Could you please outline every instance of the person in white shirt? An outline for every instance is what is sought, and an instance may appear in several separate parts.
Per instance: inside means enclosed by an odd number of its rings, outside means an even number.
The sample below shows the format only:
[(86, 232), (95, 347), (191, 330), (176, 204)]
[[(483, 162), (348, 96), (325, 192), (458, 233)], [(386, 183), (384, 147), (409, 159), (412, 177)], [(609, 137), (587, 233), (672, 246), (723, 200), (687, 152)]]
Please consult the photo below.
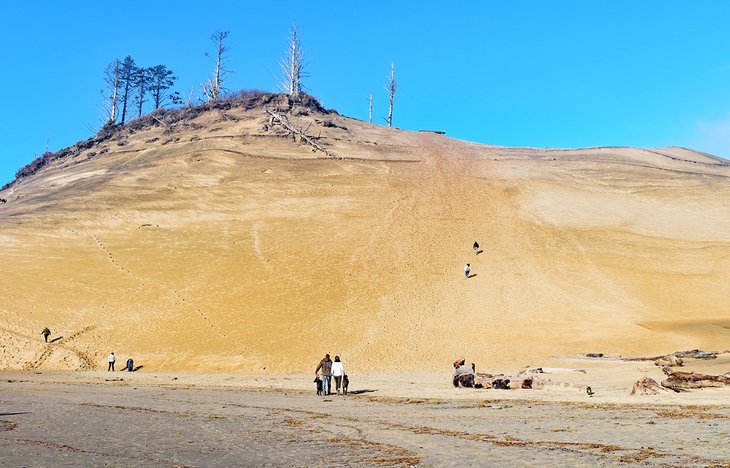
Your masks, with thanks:
[(469, 263), (468, 262), (464, 268), (465, 277), (468, 279), (470, 276), (471, 272), (471, 268)]
[(108, 358), (108, 371), (114, 371), (115, 357), (114, 352), (111, 352), (111, 353)]
[(342, 381), (342, 378), (345, 373), (344, 365), (341, 361), (339, 356), (335, 356), (334, 361), (332, 364), (332, 375), (334, 378), (336, 386), (336, 391), (339, 395)]

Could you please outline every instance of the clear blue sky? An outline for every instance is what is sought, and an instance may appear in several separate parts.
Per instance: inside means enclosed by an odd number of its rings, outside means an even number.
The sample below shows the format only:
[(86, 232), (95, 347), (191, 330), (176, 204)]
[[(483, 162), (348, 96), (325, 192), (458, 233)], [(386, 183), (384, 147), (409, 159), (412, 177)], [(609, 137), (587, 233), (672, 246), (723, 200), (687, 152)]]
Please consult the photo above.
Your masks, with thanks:
[(457, 138), (498, 145), (561, 147), (620, 145), (651, 147), (682, 145), (730, 158), (730, 1), (611, 0), (428, 2), (339, 2), (133, 1), (24, 2), (7, 0), (0, 7), (0, 42), (2, 49), (0, 132), (0, 184), (11, 180), (18, 169), (44, 151), (47, 138), (51, 152), (92, 136), (89, 126), (99, 128), (103, 68), (114, 59), (130, 55), (141, 65), (165, 64), (179, 76), (177, 89), (184, 95), (199, 95), (199, 84), (208, 77), (212, 67), (204, 52), (213, 51), (209, 37), (215, 29), (230, 30), (231, 89), (255, 88), (274, 92), (289, 28), (295, 19), (302, 36), (310, 76), (304, 83), (324, 105), (349, 116), (367, 120), (367, 95), (373, 93), (377, 122), (386, 114), (387, 97), (383, 88), (391, 61), (395, 62), (400, 91), (394, 113), (394, 125), (410, 130), (437, 129)]

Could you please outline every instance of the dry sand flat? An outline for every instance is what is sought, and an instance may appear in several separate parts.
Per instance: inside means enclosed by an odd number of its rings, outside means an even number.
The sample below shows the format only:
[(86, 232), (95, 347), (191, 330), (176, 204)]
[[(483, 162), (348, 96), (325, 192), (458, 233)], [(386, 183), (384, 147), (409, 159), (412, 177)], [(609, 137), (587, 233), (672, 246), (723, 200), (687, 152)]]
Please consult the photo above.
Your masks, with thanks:
[[(325, 464), (371, 466), (517, 465), (582, 466), (633, 464), (668, 466), (728, 466), (730, 459), (726, 444), (730, 406), (701, 404), (702, 399), (718, 398), (717, 388), (688, 395), (693, 404), (652, 404), (652, 396), (626, 401), (626, 394), (577, 395), (559, 401), (543, 392), (529, 392), (532, 397), (513, 397), (521, 391), (454, 389), (434, 375), (409, 375), (395, 385), (392, 375), (364, 376), (366, 387), (354, 386), (349, 396), (316, 397), (308, 375), (262, 376), (183, 374), (79, 372), (32, 372), (4, 371), (0, 383), (0, 464), (17, 465), (208, 466), (320, 466)], [(420, 382), (415, 396), (397, 396), (415, 394), (409, 380)]]
[[(506, 148), (472, 144), (437, 135), (389, 129), (307, 109), (294, 109), (292, 119), (311, 129), (336, 157), (330, 158), (261, 129), (269, 119), (261, 108), (206, 112), (166, 133), (159, 127), (135, 130), (55, 163), (0, 193), (9, 202), (0, 206), (0, 260), (4, 275), (0, 290), (0, 367), (7, 369), (97, 369), (105, 366), (105, 356), (113, 349), (122, 361), (130, 355), (148, 371), (297, 372), (312, 370), (325, 351), (342, 355), (353, 373), (445, 371), (456, 356), (464, 355), (482, 370), (512, 372), (526, 365), (545, 366), (551, 356), (596, 352), (641, 356), (694, 348), (721, 350), (728, 348), (730, 309), (726, 286), (730, 271), (730, 166), (721, 160), (685, 149), (592, 148), (581, 150)], [(47, 325), (59, 340), (46, 346), (39, 333)], [(470, 261), (476, 276), (466, 281), (461, 270)], [(476, 258), (469, 246), (477, 239), (485, 251)]]

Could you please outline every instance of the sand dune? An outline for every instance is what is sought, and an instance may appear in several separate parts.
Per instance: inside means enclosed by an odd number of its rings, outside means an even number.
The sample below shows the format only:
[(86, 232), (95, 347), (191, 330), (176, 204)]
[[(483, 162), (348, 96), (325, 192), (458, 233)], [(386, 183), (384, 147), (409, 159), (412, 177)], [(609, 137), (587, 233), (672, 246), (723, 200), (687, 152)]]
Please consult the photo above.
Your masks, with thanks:
[[(730, 275), (730, 164), (718, 158), (686, 149), (589, 148), (580, 150), (496, 147), (465, 142), (434, 134), (390, 129), (297, 106), (289, 111), (293, 122), (309, 128), (335, 157), (330, 157), (261, 127), (269, 120), (262, 108), (210, 110), (166, 133), (159, 126), (128, 132), (48, 166), (0, 193), (0, 257), (5, 279), (0, 286), (0, 367), (8, 369), (101, 369), (110, 350), (154, 370), (281, 372), (310, 371), (325, 352), (340, 354), (351, 369), (361, 372), (386, 372), (447, 370), (454, 357), (464, 355), (484, 368), (504, 371), (544, 362), (551, 356), (595, 352), (645, 356), (692, 348), (724, 350), (729, 347), (730, 299), (724, 290)], [(47, 325), (59, 340), (46, 346), (39, 332)], [(464, 263), (472, 263), (474, 278), (463, 278)], [(476, 257), (470, 247), (476, 239), (484, 250)]]

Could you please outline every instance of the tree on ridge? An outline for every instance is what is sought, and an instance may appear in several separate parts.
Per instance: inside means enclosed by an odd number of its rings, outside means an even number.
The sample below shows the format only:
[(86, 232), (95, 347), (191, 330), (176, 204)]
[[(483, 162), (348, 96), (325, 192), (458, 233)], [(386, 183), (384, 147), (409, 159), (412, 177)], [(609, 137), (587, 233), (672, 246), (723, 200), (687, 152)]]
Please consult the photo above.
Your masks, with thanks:
[[(232, 72), (228, 67), (227, 54), (231, 49), (225, 42), (229, 35), (230, 31), (224, 31), (216, 30), (211, 37), (215, 45), (215, 59), (215, 68), (212, 76), (203, 86), (203, 93), (207, 101), (218, 101), (224, 89), (223, 84), (227, 78)], [(206, 56), (210, 57), (207, 53)]]
[(144, 67), (135, 67), (133, 75), (133, 82), (136, 89), (136, 93), (134, 101), (138, 108), (138, 117), (142, 117), (143, 106), (146, 101), (145, 97), (149, 89), (150, 76), (149, 69)]
[(397, 91), (398, 87), (398, 84), (395, 79), (394, 74), (394, 64), (395, 63), (391, 62), (391, 71), (387, 81), (385, 85), (385, 88), (388, 93), (389, 97), (389, 110), (388, 112), (387, 123), (390, 128), (392, 125), (393, 110), (393, 106)]
[(297, 32), (296, 22), (294, 22), (291, 29), (287, 42), (287, 47), (285, 57), (279, 63), (282, 70), (282, 77), (280, 81), (280, 90), (284, 93), (296, 97), (301, 93), (303, 88), (301, 80), (308, 75), (304, 71), (305, 64), (303, 63), (304, 55), (299, 33)]
[(164, 106), (168, 101), (174, 104), (180, 104), (182, 100), (178, 92), (168, 92), (175, 82), (177, 78), (170, 69), (163, 65), (155, 65), (147, 69), (149, 73), (149, 82), (148, 86), (149, 90), (155, 110)]
[(112, 125), (116, 123), (119, 104), (119, 97), (121, 64), (118, 59), (114, 59), (111, 63), (108, 64), (104, 71), (104, 81), (106, 84), (106, 97), (104, 88), (101, 93), (104, 97), (104, 101), (102, 105), (102, 110), (104, 121), (103, 125)]
[(120, 71), (119, 78), (121, 93), (120, 99), (122, 108), (121, 113), (121, 124), (125, 124), (128, 104), (132, 104), (130, 103), (132, 89), (134, 85), (135, 73), (137, 68), (135, 63), (131, 56), (127, 56), (122, 62), (120, 66)]

